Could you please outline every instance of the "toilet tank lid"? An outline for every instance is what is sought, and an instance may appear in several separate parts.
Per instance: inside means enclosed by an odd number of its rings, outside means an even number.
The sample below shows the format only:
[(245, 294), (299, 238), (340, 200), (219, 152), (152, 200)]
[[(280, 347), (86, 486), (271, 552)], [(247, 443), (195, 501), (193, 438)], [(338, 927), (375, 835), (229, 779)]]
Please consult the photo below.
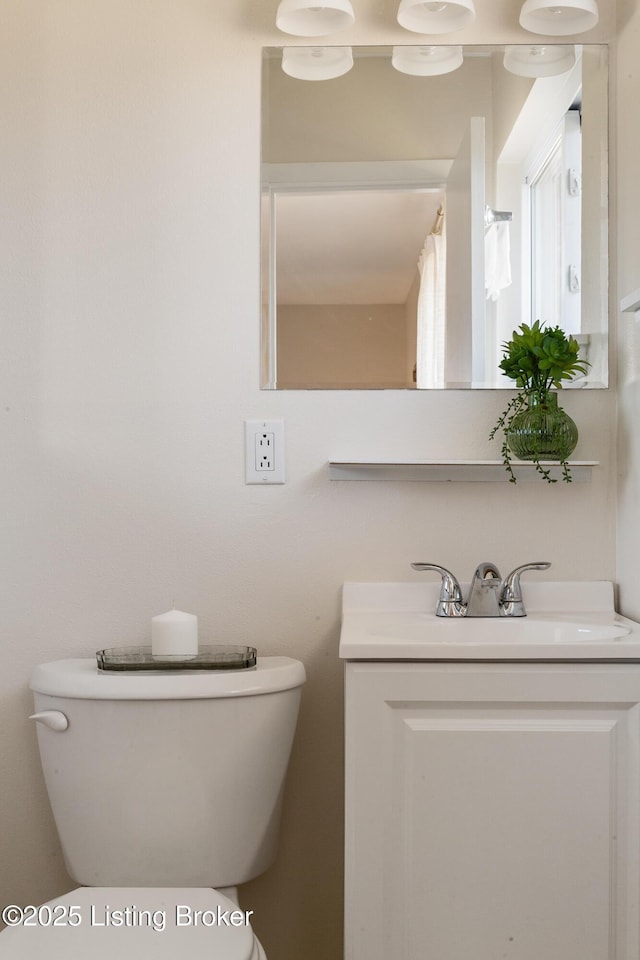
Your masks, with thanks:
[(36, 666), (31, 675), (30, 686), (33, 691), (47, 695), (75, 699), (134, 700), (164, 700), (211, 699), (261, 695), (300, 687), (306, 680), (304, 666), (300, 661), (286, 657), (258, 657), (256, 667), (235, 671), (151, 672), (111, 673), (98, 670), (95, 658), (52, 661)]

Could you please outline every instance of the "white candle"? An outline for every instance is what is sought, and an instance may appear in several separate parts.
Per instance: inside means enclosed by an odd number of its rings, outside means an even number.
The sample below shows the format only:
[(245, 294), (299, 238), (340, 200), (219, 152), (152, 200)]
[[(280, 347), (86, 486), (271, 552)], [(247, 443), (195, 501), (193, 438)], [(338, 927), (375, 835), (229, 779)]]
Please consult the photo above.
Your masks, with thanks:
[(152, 618), (152, 656), (173, 656), (192, 657), (198, 655), (198, 620), (197, 616), (174, 609), (166, 613)]

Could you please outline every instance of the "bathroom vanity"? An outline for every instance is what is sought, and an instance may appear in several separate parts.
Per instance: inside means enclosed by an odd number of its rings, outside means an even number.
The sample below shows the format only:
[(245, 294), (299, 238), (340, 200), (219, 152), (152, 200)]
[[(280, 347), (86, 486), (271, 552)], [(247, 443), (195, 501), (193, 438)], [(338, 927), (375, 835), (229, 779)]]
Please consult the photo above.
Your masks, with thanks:
[(602, 583), (528, 583), (522, 586), (529, 616), (514, 621), (489, 619), (448, 621), (434, 617), (439, 587), (433, 583), (345, 584), (340, 654), (346, 661), (346, 895), (345, 958), (353, 960), (497, 960), (638, 960), (640, 891), (640, 626), (614, 613), (612, 584)]

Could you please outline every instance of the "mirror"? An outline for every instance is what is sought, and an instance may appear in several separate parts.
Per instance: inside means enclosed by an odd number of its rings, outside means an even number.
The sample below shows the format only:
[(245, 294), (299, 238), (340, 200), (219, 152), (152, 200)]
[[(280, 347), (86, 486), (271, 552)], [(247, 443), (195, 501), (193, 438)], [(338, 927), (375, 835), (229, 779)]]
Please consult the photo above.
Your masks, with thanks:
[[(340, 77), (320, 81), (296, 79), (282, 71), (283, 48), (265, 48), (263, 63), (262, 152), (262, 387), (271, 389), (514, 388), (498, 369), (503, 343), (520, 323), (539, 319), (575, 335), (591, 368), (573, 387), (605, 387), (608, 383), (608, 293), (607, 48), (603, 45), (570, 46), (570, 65), (552, 76), (520, 76), (504, 66), (509, 59), (534, 61), (525, 71), (542, 70), (535, 61), (561, 48), (481, 46), (462, 47), (461, 65), (445, 75), (413, 76), (393, 68), (391, 47), (354, 47), (352, 69)], [(442, 46), (413, 49), (442, 53)]]

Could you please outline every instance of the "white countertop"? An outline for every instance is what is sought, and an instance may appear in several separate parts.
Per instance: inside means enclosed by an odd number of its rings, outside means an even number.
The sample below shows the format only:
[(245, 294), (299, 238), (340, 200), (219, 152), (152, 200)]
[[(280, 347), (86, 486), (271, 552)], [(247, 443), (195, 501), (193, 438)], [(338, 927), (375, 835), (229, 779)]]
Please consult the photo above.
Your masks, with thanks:
[[(618, 614), (614, 607), (613, 585), (608, 581), (552, 582), (521, 582), (527, 616), (523, 618), (446, 618), (434, 616), (440, 589), (440, 581), (426, 581), (387, 583), (345, 583), (343, 589), (343, 611), (339, 655), (346, 660), (404, 660), (599, 661), (640, 661), (640, 625)], [(468, 591), (468, 584), (462, 584), (464, 597)]]

